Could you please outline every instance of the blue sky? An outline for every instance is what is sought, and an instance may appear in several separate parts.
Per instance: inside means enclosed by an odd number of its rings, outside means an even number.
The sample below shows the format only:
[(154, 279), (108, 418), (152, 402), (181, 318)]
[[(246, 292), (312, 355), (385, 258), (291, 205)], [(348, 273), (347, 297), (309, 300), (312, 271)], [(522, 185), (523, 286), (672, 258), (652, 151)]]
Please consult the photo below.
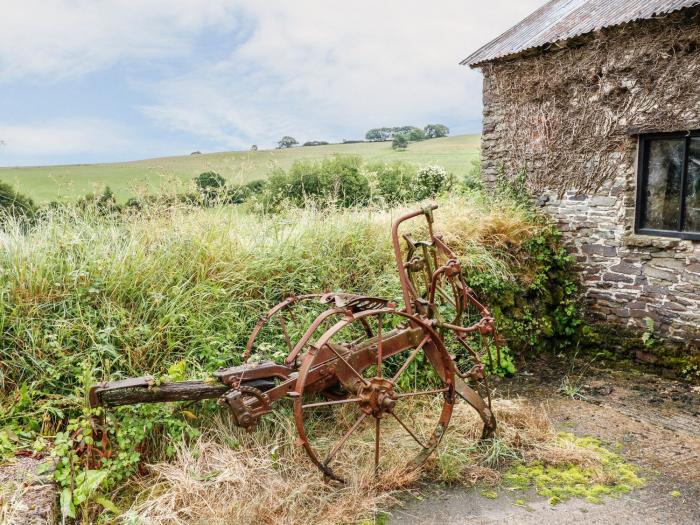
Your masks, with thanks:
[(481, 76), (457, 62), (537, 8), (544, 0), (432, 0), (355, 0), (351, 2), (330, 0), (264, 0), (2, 0), (0, 20), (0, 166), (103, 162), (202, 152), (270, 147), (283, 135), (291, 135), (302, 141), (359, 138), (371, 127), (443, 122), (455, 133), (479, 132), (481, 107)]

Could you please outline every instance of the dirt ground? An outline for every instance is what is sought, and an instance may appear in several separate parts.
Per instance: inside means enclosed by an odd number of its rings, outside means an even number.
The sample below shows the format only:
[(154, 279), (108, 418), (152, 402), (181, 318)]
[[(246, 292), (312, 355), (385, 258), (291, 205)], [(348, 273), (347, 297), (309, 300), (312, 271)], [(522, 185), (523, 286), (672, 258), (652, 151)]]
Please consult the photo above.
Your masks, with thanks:
[[(646, 486), (618, 499), (606, 499), (603, 504), (593, 504), (575, 498), (552, 507), (546, 499), (533, 493), (526, 495), (526, 506), (518, 506), (513, 503), (523, 494), (500, 490), (498, 499), (492, 500), (480, 496), (480, 490), (455, 487), (430, 490), (422, 500), (407, 501), (403, 508), (393, 511), (390, 523), (411, 525), (448, 524), (495, 524), (508, 523), (531, 524), (700, 524), (700, 387), (695, 386), (620, 367), (616, 370), (589, 367), (581, 363), (565, 370), (551, 361), (531, 361), (513, 378), (500, 381), (496, 388), (496, 395), (509, 398), (520, 396), (540, 405), (547, 411), (557, 429), (599, 438), (612, 446), (631, 462), (640, 466), (647, 481)], [(567, 374), (580, 389), (581, 398), (573, 399), (557, 392)], [(587, 372), (579, 379), (581, 368)]]

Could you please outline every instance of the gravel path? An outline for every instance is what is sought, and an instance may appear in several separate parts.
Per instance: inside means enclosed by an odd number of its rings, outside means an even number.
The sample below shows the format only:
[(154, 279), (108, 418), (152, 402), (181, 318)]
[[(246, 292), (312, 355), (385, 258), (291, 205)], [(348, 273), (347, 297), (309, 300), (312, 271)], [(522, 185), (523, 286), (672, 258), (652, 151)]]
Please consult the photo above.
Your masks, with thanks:
[(502, 381), (497, 388), (497, 395), (510, 398), (520, 396), (541, 404), (548, 412), (556, 428), (580, 435), (591, 435), (610, 443), (622, 444), (621, 455), (644, 469), (648, 485), (618, 499), (606, 499), (604, 504), (597, 505), (574, 499), (551, 507), (546, 499), (533, 494), (526, 495), (527, 507), (514, 506), (515, 496), (501, 489), (496, 500), (485, 499), (477, 491), (458, 488), (435, 490), (420, 501), (410, 501), (401, 509), (394, 512), (390, 523), (411, 525), (448, 524), (492, 524), (511, 523), (544, 525), (551, 524), (700, 524), (700, 388), (642, 373), (606, 370), (592, 371), (583, 378), (582, 399), (574, 400), (557, 393), (564, 374), (546, 362), (529, 363), (530, 375), (526, 370), (514, 379)]

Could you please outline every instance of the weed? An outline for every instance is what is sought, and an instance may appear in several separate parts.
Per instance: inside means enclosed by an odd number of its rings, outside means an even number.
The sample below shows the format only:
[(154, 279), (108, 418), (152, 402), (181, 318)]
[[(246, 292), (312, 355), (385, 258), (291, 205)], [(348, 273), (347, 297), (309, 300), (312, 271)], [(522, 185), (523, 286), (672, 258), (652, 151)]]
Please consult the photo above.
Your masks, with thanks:
[(568, 375), (564, 377), (558, 390), (562, 394), (575, 400), (582, 400), (586, 398), (582, 393), (582, 385), (577, 381), (571, 379)]

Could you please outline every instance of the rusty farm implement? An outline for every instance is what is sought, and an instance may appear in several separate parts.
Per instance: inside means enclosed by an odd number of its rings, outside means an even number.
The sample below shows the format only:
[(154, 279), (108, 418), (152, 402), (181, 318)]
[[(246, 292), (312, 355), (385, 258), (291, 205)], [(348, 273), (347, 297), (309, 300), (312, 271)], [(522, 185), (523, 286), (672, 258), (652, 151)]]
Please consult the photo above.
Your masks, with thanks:
[[(384, 298), (335, 293), (292, 296), (277, 305), (259, 319), (247, 342), (242, 365), (216, 370), (213, 381), (158, 382), (149, 376), (96, 384), (90, 389), (90, 405), (108, 407), (141, 403), (218, 399), (220, 405), (229, 409), (236, 425), (249, 430), (283, 398), (290, 400), (299, 444), (327, 478), (343, 482), (362, 454), (375, 471), (389, 467), (385, 464), (399, 457), (407, 468), (417, 468), (435, 450), (447, 428), (458, 395), (474, 408), (483, 422), (482, 438), (490, 438), (496, 427), (482, 354), (491, 359), (501, 359), (493, 318), (466, 284), (456, 255), (433, 230), (433, 205), (398, 218), (392, 225), (392, 240), (403, 297), (403, 308)], [(280, 343), (286, 347), (284, 363), (253, 360), (262, 331), (278, 326)], [(293, 337), (288, 329), (290, 315), (303, 304), (314, 303), (325, 308), (299, 337)], [(403, 222), (422, 216), (427, 220), (427, 240), (418, 241), (398, 232)], [(401, 433), (402, 438), (383, 443), (383, 421), (390, 421)], [(415, 422), (411, 411), (429, 404), (431, 418)], [(355, 433), (367, 436), (366, 440), (350, 439)], [(340, 461), (342, 455), (351, 460)]]

